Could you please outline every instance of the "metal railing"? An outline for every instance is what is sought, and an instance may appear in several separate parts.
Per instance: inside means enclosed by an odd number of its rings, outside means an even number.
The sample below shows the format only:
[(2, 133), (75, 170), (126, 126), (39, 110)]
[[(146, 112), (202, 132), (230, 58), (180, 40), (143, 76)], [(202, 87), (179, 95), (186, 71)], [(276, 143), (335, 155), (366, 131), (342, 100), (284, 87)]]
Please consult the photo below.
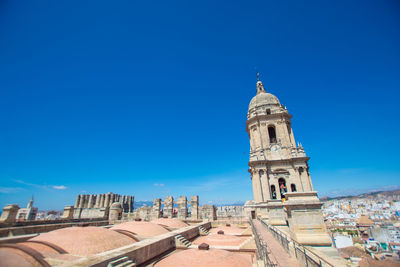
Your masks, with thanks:
[(293, 246), (294, 255), (299, 262), (304, 263), (306, 267), (322, 267), (327, 266), (334, 267), (334, 266), (304, 246), (298, 243), (290, 238), (284, 233), (278, 229), (268, 224), (263, 220), (259, 220), (263, 226), (267, 228), (277, 241), (281, 243), (282, 247), (290, 254), (292, 254), (290, 247)]
[(269, 267), (276, 267), (279, 265), (276, 263), (270, 258), (270, 251), (268, 251), (268, 249), (267, 245), (258, 234), (251, 218), (249, 218), (249, 221), (253, 231), (257, 250), (258, 259), (262, 260), (264, 262), (264, 266)]

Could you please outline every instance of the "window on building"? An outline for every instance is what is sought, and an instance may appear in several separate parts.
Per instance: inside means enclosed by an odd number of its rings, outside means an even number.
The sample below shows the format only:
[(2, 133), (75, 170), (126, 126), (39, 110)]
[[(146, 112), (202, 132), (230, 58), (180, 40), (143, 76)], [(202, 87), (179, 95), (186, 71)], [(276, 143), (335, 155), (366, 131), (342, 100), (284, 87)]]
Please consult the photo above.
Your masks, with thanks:
[(266, 109), (266, 114), (269, 115), (271, 114), (271, 110), (270, 109)]
[(286, 183), (286, 182), (284, 178), (279, 178), (278, 182), (279, 186), (279, 190), (281, 198), (284, 198), (284, 194), (287, 192)]
[(275, 185), (271, 185), (271, 198), (273, 199), (277, 199)]
[(295, 184), (291, 184), (291, 190), (292, 192), (296, 192), (297, 190), (296, 189), (296, 185)]
[(268, 131), (270, 142), (271, 143), (277, 143), (276, 134), (275, 127), (273, 126), (268, 126)]

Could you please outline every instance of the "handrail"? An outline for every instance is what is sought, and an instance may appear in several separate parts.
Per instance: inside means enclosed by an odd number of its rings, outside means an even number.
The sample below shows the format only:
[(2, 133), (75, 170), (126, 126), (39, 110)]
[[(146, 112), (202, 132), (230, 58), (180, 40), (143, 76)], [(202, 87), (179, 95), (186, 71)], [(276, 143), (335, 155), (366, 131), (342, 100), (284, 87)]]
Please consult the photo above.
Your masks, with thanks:
[[(296, 241), (289, 237), (284, 233), (280, 230), (273, 226), (266, 223), (265, 221), (258, 219), (269, 231), (280, 236), (282, 245), (283, 245), (282, 241), (282, 237), (286, 239), (288, 243), (292, 242), (295, 250), (296, 258), (298, 257), (297, 254), (296, 249), (297, 249), (304, 254), (307, 261), (307, 257), (314, 261), (316, 265), (321, 266), (322, 266), (322, 261), (327, 265), (333, 267), (335, 266), (333, 265), (315, 253)], [(319, 264), (312, 258), (308, 255), (307, 255), (306, 251), (310, 253), (316, 257), (319, 261)], [(300, 248), (302, 249), (300, 251), (299, 247)], [(275, 235), (275, 239), (277, 239), (276, 237)], [(285, 249), (289, 249), (288, 247)]]
[(267, 245), (258, 234), (251, 218), (249, 218), (249, 221), (252, 228), (252, 230), (254, 234), (255, 241), (257, 248), (259, 258), (264, 262), (264, 266), (269, 267), (276, 267), (279, 265), (274, 263), (273, 262), (269, 256), (268, 250), (267, 249)]

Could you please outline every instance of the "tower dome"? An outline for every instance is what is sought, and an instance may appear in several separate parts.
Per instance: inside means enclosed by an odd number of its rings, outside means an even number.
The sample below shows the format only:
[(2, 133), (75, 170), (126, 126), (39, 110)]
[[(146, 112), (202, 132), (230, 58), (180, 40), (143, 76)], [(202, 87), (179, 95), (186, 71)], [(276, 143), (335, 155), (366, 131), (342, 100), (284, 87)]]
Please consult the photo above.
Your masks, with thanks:
[(249, 119), (257, 115), (278, 113), (279, 112), (286, 112), (276, 96), (272, 94), (266, 92), (262, 83), (259, 79), (257, 85), (257, 95), (253, 97), (251, 101), (250, 102), (248, 112), (248, 119)]
[(252, 109), (262, 106), (267, 105), (280, 105), (280, 103), (277, 97), (272, 94), (266, 92), (263, 85), (261, 81), (258, 81), (257, 84), (257, 95), (254, 97), (252, 99), (249, 105), (249, 111)]

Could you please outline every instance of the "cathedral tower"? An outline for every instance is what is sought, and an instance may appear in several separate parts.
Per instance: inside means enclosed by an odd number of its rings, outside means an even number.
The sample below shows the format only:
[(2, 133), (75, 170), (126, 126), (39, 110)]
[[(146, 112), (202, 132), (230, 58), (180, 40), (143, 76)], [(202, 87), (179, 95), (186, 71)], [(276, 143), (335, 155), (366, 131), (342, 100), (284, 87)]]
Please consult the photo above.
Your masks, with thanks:
[(313, 191), (312, 183), (309, 175), (307, 162), (309, 159), (306, 155), (301, 145), (296, 146), (295, 140), (291, 124), (291, 116), (285, 107), (281, 105), (277, 97), (265, 91), (264, 87), (261, 81), (257, 81), (257, 95), (251, 100), (247, 116), (246, 128), (250, 139), (250, 155), (249, 164), (253, 189), (254, 203), (260, 203), (275, 199), (283, 199), (286, 192), (302, 192)]
[(291, 116), (285, 107), (281, 105), (277, 97), (265, 91), (262, 81), (257, 80), (257, 94), (250, 102), (247, 116), (246, 127), (250, 142), (250, 149), (249, 170), (252, 182), (254, 201), (246, 201), (245, 208), (253, 218), (257, 217), (272, 225), (283, 227), (289, 232), (292, 238), (303, 245), (330, 246), (331, 240), (326, 229), (321, 210), (322, 203), (318, 198), (317, 193), (313, 188), (312, 182), (309, 173), (308, 158), (301, 144), (296, 145), (291, 123)]

